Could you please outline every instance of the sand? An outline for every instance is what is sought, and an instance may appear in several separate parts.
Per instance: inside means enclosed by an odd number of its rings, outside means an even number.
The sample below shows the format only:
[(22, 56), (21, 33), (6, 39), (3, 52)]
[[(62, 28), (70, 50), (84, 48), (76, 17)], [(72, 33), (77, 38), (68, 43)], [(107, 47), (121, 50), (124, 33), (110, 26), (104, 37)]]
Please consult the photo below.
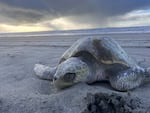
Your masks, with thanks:
[[(125, 113), (129, 108), (131, 113), (150, 113), (150, 84), (148, 83), (132, 91), (126, 92), (122, 92), (114, 91), (108, 83), (97, 83), (92, 85), (88, 85), (84, 83), (81, 83), (67, 89), (59, 91), (55, 88), (51, 82), (38, 79), (34, 74), (33, 69), (35, 63), (40, 63), (52, 66), (57, 65), (59, 59), (62, 53), (76, 40), (83, 37), (90, 36), (88, 35), (72, 35), (40, 36), (25, 36), (24, 34), (19, 36), (4, 36), (6, 35), (0, 37), (0, 113), (79, 113), (83, 112), (92, 113), (97, 113), (104, 113), (106, 107), (109, 110), (108, 113), (114, 113), (114, 109), (116, 110), (118, 106), (123, 103), (123, 109), (126, 109), (122, 112)], [(120, 33), (122, 34), (104, 34), (101, 36), (110, 36), (116, 39), (127, 52), (138, 61), (147, 60), (141, 63), (142, 66), (150, 66), (150, 37), (149, 39), (150, 34), (146, 33), (124, 33), (126, 34)], [(89, 108), (89, 105), (93, 106), (96, 102), (89, 100), (90, 97), (94, 98), (96, 94), (99, 95), (95, 98), (102, 98), (106, 95), (102, 105), (97, 103), (95, 108)], [(108, 99), (113, 100), (111, 103), (115, 108), (110, 108)], [(98, 107), (96, 106), (100, 106), (102, 110), (98, 111)], [(119, 97), (121, 100), (115, 99)], [(93, 96), (89, 97), (89, 94)], [(117, 102), (121, 103), (118, 105)], [(131, 100), (133, 102), (131, 105)]]

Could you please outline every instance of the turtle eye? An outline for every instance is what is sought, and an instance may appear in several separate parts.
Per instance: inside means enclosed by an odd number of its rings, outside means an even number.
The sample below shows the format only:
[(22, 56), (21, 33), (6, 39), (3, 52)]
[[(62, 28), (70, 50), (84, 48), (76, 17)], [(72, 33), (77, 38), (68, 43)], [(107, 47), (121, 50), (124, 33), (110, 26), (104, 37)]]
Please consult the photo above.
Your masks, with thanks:
[(67, 81), (71, 82), (72, 81), (75, 79), (76, 75), (75, 73), (66, 73), (64, 77), (64, 80)]

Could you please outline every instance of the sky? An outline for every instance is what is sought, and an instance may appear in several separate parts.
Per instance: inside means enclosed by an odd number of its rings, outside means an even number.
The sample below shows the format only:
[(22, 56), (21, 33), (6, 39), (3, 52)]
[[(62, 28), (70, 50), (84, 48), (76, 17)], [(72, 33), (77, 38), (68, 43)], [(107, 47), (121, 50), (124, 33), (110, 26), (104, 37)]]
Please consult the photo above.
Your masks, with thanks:
[(39, 31), (58, 30), (62, 30), (83, 29), (96, 28), (117, 27), (121, 27), (144, 26), (150, 26), (150, 0), (0, 0), (0, 32), (26, 32)]

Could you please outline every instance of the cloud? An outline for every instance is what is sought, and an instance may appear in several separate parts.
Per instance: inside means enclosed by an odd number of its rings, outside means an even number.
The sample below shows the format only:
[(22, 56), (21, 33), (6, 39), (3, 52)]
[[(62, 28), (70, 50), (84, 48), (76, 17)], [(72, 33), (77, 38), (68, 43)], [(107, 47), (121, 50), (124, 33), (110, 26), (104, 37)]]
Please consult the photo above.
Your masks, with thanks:
[(17, 24), (33, 23), (37, 23), (35, 22), (42, 20), (43, 16), (44, 18), (45, 16), (46, 15), (41, 12), (35, 11), (37, 10), (28, 9), (24, 9), (16, 7), (9, 6), (4, 4), (0, 4), (0, 15), (1, 13), (0, 18), (0, 22), (2, 23)]
[(117, 16), (110, 18), (109, 19), (110, 22), (107, 24), (112, 27), (114, 26), (119, 27), (137, 26), (150, 26), (150, 10), (139, 10), (137, 11), (133, 11), (126, 14), (122, 16)]
[[(150, 1), (148, 0), (95, 0), (84, 0), (80, 1), (76, 0), (0, 0), (0, 23), (10, 25), (15, 27), (16, 25), (19, 26), (23, 25), (24, 26), (37, 26), (37, 24), (45, 27), (51, 29), (73, 29), (101, 27), (117, 26), (121, 25), (123, 27), (122, 22), (130, 23), (125, 25), (131, 25), (132, 22), (138, 20), (139, 22), (139, 14), (138, 16), (134, 15), (135, 11), (149, 9), (150, 7)], [(143, 20), (141, 16), (140, 22), (142, 23)], [(130, 17), (129, 14), (133, 15), (135, 16)], [(146, 17), (149, 18), (149, 16)]]

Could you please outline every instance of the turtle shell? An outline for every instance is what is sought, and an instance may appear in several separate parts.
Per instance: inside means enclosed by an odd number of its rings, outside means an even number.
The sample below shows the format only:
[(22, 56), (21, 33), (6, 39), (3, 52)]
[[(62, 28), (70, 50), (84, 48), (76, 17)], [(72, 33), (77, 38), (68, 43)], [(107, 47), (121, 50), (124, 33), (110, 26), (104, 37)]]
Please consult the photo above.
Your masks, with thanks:
[(86, 59), (87, 55), (90, 55), (94, 57), (98, 63), (109, 64), (119, 64), (124, 65), (128, 67), (132, 67), (137, 65), (137, 63), (132, 59), (128, 55), (121, 47), (116, 41), (109, 37), (89, 37), (87, 38), (83, 38), (78, 40), (67, 50), (66, 51), (62, 56), (59, 63), (60, 63), (71, 57), (85, 57)]

